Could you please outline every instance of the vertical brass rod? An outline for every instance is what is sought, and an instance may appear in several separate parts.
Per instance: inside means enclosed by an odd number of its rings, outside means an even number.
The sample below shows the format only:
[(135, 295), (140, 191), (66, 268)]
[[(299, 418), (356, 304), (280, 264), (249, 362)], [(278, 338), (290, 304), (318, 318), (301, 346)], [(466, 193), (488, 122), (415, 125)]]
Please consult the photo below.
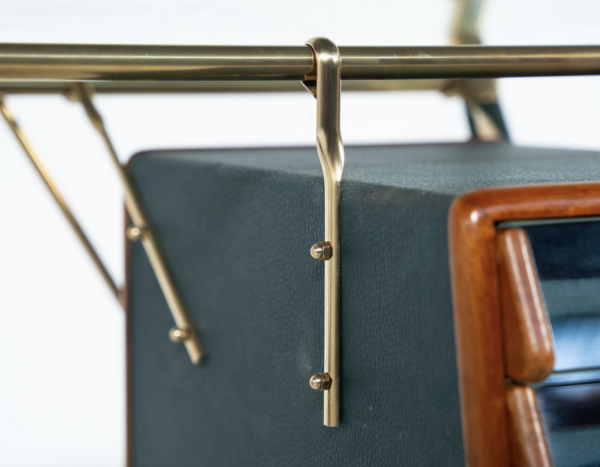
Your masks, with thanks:
[(83, 83), (75, 83), (74, 88), (92, 124), (104, 141), (125, 192), (125, 205), (134, 224), (139, 230), (141, 240), (177, 327), (171, 334), (179, 341), (183, 342), (193, 364), (198, 364), (204, 355), (204, 350), (190, 317), (183, 303), (182, 297), (176, 287), (175, 282), (167, 266), (166, 261), (140, 201), (130, 180), (120, 162), (101, 116), (92, 102), (91, 93)]
[(0, 110), (12, 131), (17, 138), (25, 152), (52, 195), (68, 222), (103, 278), (110, 290), (117, 300), (119, 300), (119, 289), (74, 215), (59, 190), (56, 184), (52, 179), (37, 154), (7, 107), (4, 102), (0, 98)]
[[(340, 128), (341, 72), (342, 60), (337, 46), (326, 38), (313, 38), (307, 44), (313, 49), (316, 61), (316, 81), (307, 80), (305, 84), (317, 99), (317, 147), (324, 177), (325, 211), (325, 241), (320, 243), (323, 249), (328, 249), (328, 253), (319, 258), (315, 246), (311, 251), (314, 257), (325, 260), (324, 347), (324, 373), (312, 377), (310, 386), (324, 391), (324, 426), (339, 427), (340, 395), (340, 318), (339, 304), (340, 262), (339, 224), (341, 181), (344, 163), (344, 150)], [(319, 380), (326, 383), (318, 387)]]

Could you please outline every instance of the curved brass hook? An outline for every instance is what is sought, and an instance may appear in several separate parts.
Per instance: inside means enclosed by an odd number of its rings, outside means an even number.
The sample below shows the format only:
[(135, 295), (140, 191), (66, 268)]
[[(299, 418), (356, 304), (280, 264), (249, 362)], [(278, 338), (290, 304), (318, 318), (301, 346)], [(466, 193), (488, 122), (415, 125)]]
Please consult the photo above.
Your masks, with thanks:
[(313, 38), (306, 44), (313, 50), (316, 66), (313, 70), (317, 76), (307, 77), (303, 84), (317, 98), (317, 147), (323, 172), (325, 189), (325, 241), (317, 244), (311, 250), (312, 256), (325, 262), (325, 299), (324, 372), (311, 377), (311, 388), (324, 391), (324, 426), (339, 427), (340, 343), (339, 314), (340, 247), (339, 242), (339, 221), (341, 180), (344, 164), (344, 149), (340, 128), (341, 75), (342, 60), (339, 50), (333, 42), (324, 38)]

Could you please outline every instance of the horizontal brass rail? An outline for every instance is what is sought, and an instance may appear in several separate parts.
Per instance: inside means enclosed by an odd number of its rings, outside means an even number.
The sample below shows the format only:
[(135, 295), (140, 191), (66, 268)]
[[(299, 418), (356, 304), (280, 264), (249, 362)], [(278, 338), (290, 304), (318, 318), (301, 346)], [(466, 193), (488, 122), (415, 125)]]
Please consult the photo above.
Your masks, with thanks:
[[(299, 81), (220, 81), (178, 82), (168, 81), (158, 82), (140, 81), (99, 81), (94, 83), (94, 94), (155, 94), (180, 93), (306, 93), (306, 90)], [(364, 91), (441, 91), (452, 85), (450, 80), (359, 80), (345, 82), (343, 91), (359, 92)], [(20, 82), (0, 81), (0, 95), (17, 94), (69, 94), (71, 84), (64, 82)]]
[[(300, 80), (315, 73), (312, 50), (306, 46), (179, 46), (111, 45), (23, 44), (0, 44), (0, 80), (27, 81), (212, 81)], [(350, 47), (339, 47), (342, 60), (342, 79), (349, 80), (472, 78), (487, 78), (600, 74), (600, 46), (509, 46), (371, 47)]]

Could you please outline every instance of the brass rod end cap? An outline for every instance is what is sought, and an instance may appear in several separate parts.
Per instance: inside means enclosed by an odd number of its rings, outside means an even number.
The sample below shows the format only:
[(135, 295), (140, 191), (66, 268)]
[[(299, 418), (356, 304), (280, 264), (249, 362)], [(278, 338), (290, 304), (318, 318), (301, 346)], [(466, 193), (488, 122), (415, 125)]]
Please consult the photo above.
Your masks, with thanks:
[(190, 336), (190, 334), (188, 330), (182, 328), (176, 327), (174, 327), (170, 329), (169, 333), (169, 337), (172, 342), (179, 343), (186, 341)]
[(147, 229), (143, 227), (134, 226), (130, 226), (127, 230), (127, 238), (131, 241), (138, 241), (142, 240), (147, 233)]
[(326, 241), (322, 241), (312, 246), (310, 250), (310, 253), (313, 258), (321, 261), (325, 261), (330, 259), (332, 255), (332, 248), (330, 243)]

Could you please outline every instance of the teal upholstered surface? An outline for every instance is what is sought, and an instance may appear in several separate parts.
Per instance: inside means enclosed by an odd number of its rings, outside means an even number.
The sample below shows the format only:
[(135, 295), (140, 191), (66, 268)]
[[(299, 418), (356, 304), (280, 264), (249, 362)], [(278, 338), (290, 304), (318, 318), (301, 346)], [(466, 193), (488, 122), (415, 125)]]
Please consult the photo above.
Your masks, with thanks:
[(491, 186), (600, 180), (600, 156), (587, 152), (512, 148), (507, 145), (396, 146), (346, 149), (347, 162), (342, 194), (342, 425), (338, 430), (322, 427), (322, 395), (309, 389), (308, 378), (322, 369), (322, 313), (323, 265), (309, 258), (309, 245), (322, 239), (323, 209), (321, 172), (315, 149), (160, 151), (137, 156), (131, 165), (132, 178), (141, 195), (184, 298), (206, 345), (208, 355), (203, 368), (192, 368), (183, 348), (168, 342), (167, 332), (173, 323), (140, 244), (131, 245), (130, 284), (131, 415), (133, 465), (138, 467), (203, 465), (208, 466), (392, 466), (463, 466), (447, 246), (447, 212), (455, 196), (468, 190)]
[[(600, 180), (600, 153), (588, 151), (515, 147), (508, 144), (441, 144), (437, 145), (426, 145), (351, 147), (346, 148), (345, 182), (385, 186), (454, 196), (470, 190), (488, 187), (551, 183), (562, 183)], [(185, 166), (199, 163), (219, 165), (223, 167), (236, 167), (270, 172), (281, 171), (289, 174), (322, 177), (316, 148), (260, 148), (262, 149), (158, 151), (147, 153), (157, 160), (165, 160)]]

